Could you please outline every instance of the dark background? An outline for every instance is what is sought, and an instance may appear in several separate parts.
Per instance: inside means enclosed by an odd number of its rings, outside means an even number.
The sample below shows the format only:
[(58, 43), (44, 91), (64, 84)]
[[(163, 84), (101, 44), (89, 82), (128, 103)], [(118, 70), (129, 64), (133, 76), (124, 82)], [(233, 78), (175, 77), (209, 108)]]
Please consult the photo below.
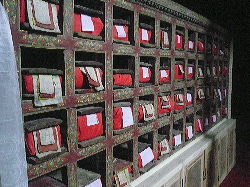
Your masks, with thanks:
[(237, 119), (237, 126), (236, 130), (237, 140), (237, 147), (244, 147), (243, 151), (246, 150), (250, 150), (250, 133), (249, 135), (250, 127), (250, 57), (250, 52), (249, 48), (250, 42), (250, 0), (172, 0), (186, 7), (207, 18), (213, 22), (223, 27), (229, 31), (231, 35), (234, 39), (234, 53), (233, 76), (233, 81), (232, 104), (232, 118)]

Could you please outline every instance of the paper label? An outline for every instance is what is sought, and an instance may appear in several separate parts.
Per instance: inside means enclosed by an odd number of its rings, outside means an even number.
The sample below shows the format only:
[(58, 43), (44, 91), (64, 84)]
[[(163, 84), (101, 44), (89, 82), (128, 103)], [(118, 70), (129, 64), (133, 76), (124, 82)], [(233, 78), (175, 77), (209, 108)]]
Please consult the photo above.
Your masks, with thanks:
[(144, 41), (148, 41), (149, 39), (149, 38), (147, 30), (143, 29), (141, 29), (142, 31), (142, 40)]
[(87, 126), (90, 126), (98, 124), (99, 122), (96, 114), (89, 114), (91, 115), (86, 115), (87, 119)]
[(149, 76), (149, 69), (146, 67), (142, 67), (143, 73), (143, 78), (148, 78)]
[(160, 70), (160, 74), (161, 78), (167, 78), (168, 76), (168, 74), (166, 70)]
[(125, 31), (124, 26), (119, 25), (115, 25), (116, 31), (117, 29), (118, 37), (125, 38), (127, 36)]

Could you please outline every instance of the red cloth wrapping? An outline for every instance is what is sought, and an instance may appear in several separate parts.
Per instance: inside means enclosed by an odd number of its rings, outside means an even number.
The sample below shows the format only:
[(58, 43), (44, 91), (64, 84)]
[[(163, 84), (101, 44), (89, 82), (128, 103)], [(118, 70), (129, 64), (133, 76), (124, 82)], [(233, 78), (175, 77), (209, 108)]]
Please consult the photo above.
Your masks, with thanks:
[(116, 29), (115, 25), (113, 25), (113, 38), (116, 39), (125, 41), (129, 41), (128, 34), (128, 26), (123, 26), (124, 29), (126, 34), (126, 37), (118, 37), (118, 33)]
[(100, 113), (96, 113), (97, 117), (99, 123), (95, 125), (87, 126), (87, 119), (86, 115), (80, 116), (77, 117), (78, 133), (78, 141), (82, 141), (86, 140), (99, 136), (103, 134), (103, 127), (102, 116), (102, 112), (98, 112)]
[[(175, 79), (183, 79), (184, 77), (184, 73), (182, 73), (180, 69), (178, 64), (175, 65), (175, 70), (174, 75)], [(183, 70), (184, 68), (184, 66), (182, 65), (180, 66), (183, 66)]]
[[(33, 132), (28, 132), (30, 133), (25, 134), (25, 140), (27, 151), (29, 154), (30, 155), (32, 156), (36, 155), (36, 150), (34, 141)], [(59, 144), (61, 147), (62, 145), (62, 139), (60, 130), (60, 126), (58, 124), (56, 127), (58, 132)]]
[[(195, 130), (196, 132), (199, 132), (204, 130), (204, 125), (202, 119), (200, 118), (195, 121)], [(201, 123), (201, 129), (200, 128), (198, 120), (200, 120), (200, 123)], [(202, 130), (201, 130), (202, 129)]]
[(152, 35), (152, 31), (148, 30), (147, 29), (148, 36), (148, 40), (142, 40), (142, 29), (139, 29), (140, 41), (140, 43), (149, 43)]
[[(183, 36), (179, 35), (177, 36), (176, 34), (175, 39), (175, 48), (178, 49), (183, 49)], [(178, 36), (180, 36), (180, 42), (178, 42)]]
[(120, 107), (115, 107), (113, 111), (113, 120), (114, 130), (118, 130), (123, 128), (123, 117), (122, 108)]
[(117, 85), (128, 86), (133, 84), (132, 76), (129, 74), (115, 74), (113, 75), (114, 85)]
[[(194, 67), (193, 66), (189, 66), (187, 69), (187, 78), (190, 79), (193, 77), (194, 73)], [(192, 68), (192, 73), (189, 73), (188, 70), (190, 68)]]
[(151, 70), (150, 69), (149, 67), (148, 70), (149, 77), (143, 78), (143, 71), (142, 67), (140, 67), (139, 72), (139, 82), (141, 83), (145, 83), (150, 81), (152, 74)]
[[(177, 95), (174, 95), (174, 103), (173, 101), (174, 107), (172, 108), (176, 111), (184, 108), (184, 102), (183, 105), (177, 105)], [(184, 94), (183, 97), (184, 99)]]
[(197, 48), (199, 52), (203, 52), (204, 50), (204, 44), (200, 41), (198, 41), (198, 45)]
[[(78, 89), (82, 88), (86, 86), (90, 86), (89, 85), (85, 85), (83, 84), (87, 81), (84, 80), (88, 80), (87, 76), (84, 74), (83, 73), (78, 66), (77, 68), (76, 66), (75, 71), (75, 87)], [(103, 71), (99, 68), (98, 69), (100, 73), (101, 81), (103, 76)]]
[[(25, 92), (32, 94), (34, 93), (33, 80), (33, 79), (32, 75), (23, 75), (24, 87), (25, 88), (24, 91)], [(62, 76), (59, 76), (59, 78), (62, 85)]]
[(142, 106), (139, 106), (138, 111), (138, 122), (141, 122), (142, 121), (144, 116), (143, 111), (143, 110)]
[(167, 98), (169, 99), (169, 103), (170, 107), (168, 108), (162, 108), (162, 97), (158, 97), (158, 114), (168, 113), (171, 112), (172, 108), (173, 110), (173, 101), (171, 97), (171, 96), (168, 95)]
[(100, 18), (96, 17), (91, 17), (92, 21), (94, 25), (94, 31), (82, 31), (81, 20), (81, 15), (79, 14), (74, 13), (74, 32), (81, 32), (99, 36), (102, 31), (104, 26), (104, 25), (101, 20)]
[(26, 1), (24, 0), (20, 0), (20, 23), (24, 23), (26, 20)]
[[(140, 154), (138, 154), (138, 167), (140, 168), (144, 167), (142, 165), (142, 160)], [(154, 157), (155, 158), (151, 161), (156, 160), (157, 160), (158, 157), (156, 153), (152, 150)]]
[(166, 75), (167, 73), (168, 77), (161, 77), (161, 73), (159, 71), (159, 82), (166, 82), (170, 81), (171, 73), (170, 75), (170, 70), (168, 69), (166, 70), (159, 70), (162, 71), (166, 71)]
[(227, 75), (228, 73), (228, 68), (225, 66), (223, 66), (223, 70), (222, 71), (223, 75)]

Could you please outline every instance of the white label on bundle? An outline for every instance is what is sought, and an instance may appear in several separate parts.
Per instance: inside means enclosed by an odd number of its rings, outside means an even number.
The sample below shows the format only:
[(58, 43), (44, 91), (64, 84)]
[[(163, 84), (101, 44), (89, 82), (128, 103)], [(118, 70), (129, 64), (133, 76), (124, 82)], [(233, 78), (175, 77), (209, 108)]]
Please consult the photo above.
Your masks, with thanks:
[(199, 127), (200, 131), (203, 131), (201, 121), (201, 119), (197, 119), (197, 120)]
[(187, 101), (190, 102), (192, 101), (192, 95), (189, 93), (187, 93)]
[(175, 142), (175, 146), (177, 146), (181, 144), (181, 134), (174, 136)]
[(119, 25), (115, 25), (116, 31), (117, 29), (118, 37), (125, 38), (127, 35), (125, 31), (124, 26)]
[(177, 35), (177, 43), (180, 44), (181, 42), (181, 36), (179, 35)]
[(193, 136), (193, 131), (192, 126), (188, 126), (187, 129), (188, 133), (188, 137), (190, 140)]
[(131, 107), (121, 107), (122, 111), (123, 127), (124, 128), (131, 126), (134, 124), (133, 118), (132, 111)]
[(55, 91), (53, 78), (52, 75), (39, 75), (39, 84), (40, 88), (39, 92), (41, 93), (48, 94), (54, 94)]
[(213, 115), (212, 117), (212, 121), (215, 122), (216, 122), (216, 115)]
[(147, 30), (143, 29), (142, 30), (142, 40), (144, 41), (148, 41), (149, 39), (149, 38)]
[(142, 165), (143, 167), (154, 159), (154, 155), (151, 148), (149, 147), (143, 151), (140, 153), (139, 153), (141, 157), (142, 163)]
[(169, 45), (168, 33), (164, 31), (163, 32), (163, 41), (165, 45)]
[(208, 118), (205, 118), (205, 126), (209, 125), (209, 123)]
[(149, 68), (145, 67), (142, 67), (143, 73), (143, 78), (148, 78), (149, 76)]
[(188, 74), (192, 74), (193, 72), (193, 67), (188, 67)]
[(38, 23), (45, 24), (51, 24), (50, 15), (49, 16), (48, 2), (46, 2), (42, 0), (33, 0), (34, 10), (35, 14), (35, 18)]
[(189, 42), (189, 49), (193, 49), (194, 47), (194, 42), (190, 41)]
[(40, 138), (41, 145), (47, 145), (54, 144), (55, 142), (53, 131), (52, 127), (48, 128), (39, 130)]
[(120, 185), (127, 184), (130, 182), (129, 174), (128, 169), (128, 168), (125, 169), (117, 173), (117, 176), (119, 180)]
[(219, 90), (218, 88), (219, 100), (222, 101), (222, 96), (220, 88)]
[(81, 14), (81, 21), (82, 27), (82, 31), (94, 31), (94, 25), (92, 20), (91, 17), (83, 14)]
[(102, 183), (100, 179), (101, 178), (98, 179), (91, 183), (85, 186), (86, 187), (102, 187)]
[(167, 71), (165, 70), (160, 70), (160, 74), (161, 78), (167, 78), (168, 76)]
[(184, 73), (183, 65), (178, 65), (181, 72), (182, 73)]
[(99, 121), (97, 117), (97, 114), (89, 114), (91, 115), (86, 115), (87, 119), (87, 126), (90, 126), (95, 125), (99, 123)]

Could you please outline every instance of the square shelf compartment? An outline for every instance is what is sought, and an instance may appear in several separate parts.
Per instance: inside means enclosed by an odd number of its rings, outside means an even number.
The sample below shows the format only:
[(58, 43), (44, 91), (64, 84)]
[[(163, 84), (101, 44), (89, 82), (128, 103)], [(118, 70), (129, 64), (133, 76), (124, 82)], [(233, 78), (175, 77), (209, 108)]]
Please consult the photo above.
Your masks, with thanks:
[(140, 45), (143, 47), (151, 48), (155, 47), (155, 19), (152, 17), (151, 17), (144, 15), (140, 14), (139, 17), (139, 31)]

